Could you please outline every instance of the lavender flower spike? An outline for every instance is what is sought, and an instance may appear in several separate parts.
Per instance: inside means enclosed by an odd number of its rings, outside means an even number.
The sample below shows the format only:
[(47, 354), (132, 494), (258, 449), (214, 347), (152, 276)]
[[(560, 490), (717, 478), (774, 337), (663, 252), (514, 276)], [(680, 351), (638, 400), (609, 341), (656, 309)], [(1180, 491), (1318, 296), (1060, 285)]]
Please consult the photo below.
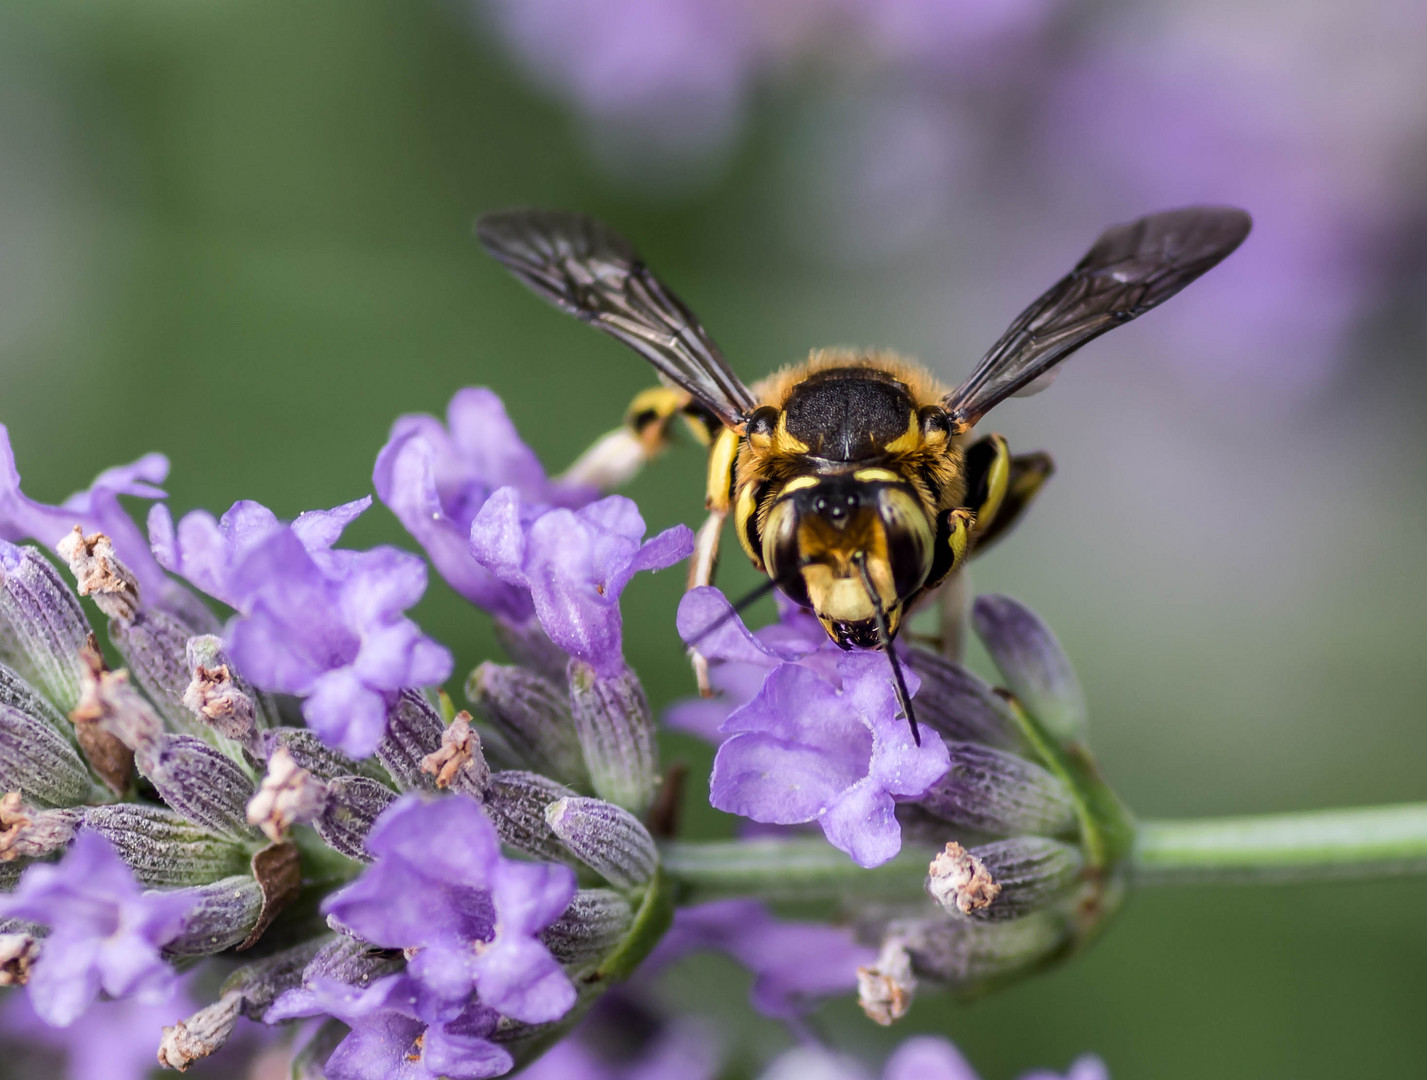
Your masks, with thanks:
[(27, 919), (51, 927), (28, 983), (32, 1004), (42, 1019), (55, 1026), (67, 1026), (82, 1014), (101, 990), (115, 998), (133, 994), (148, 999), (167, 993), (175, 973), (160, 958), (160, 948), (182, 931), (184, 917), (194, 900), (186, 895), (142, 891), (107, 840), (90, 830), (81, 830), (65, 857), (57, 864), (35, 864), (27, 869), (14, 893), (0, 898), (0, 917)]
[(646, 525), (632, 500), (613, 495), (575, 511), (556, 508), (532, 518), (515, 488), (503, 488), (490, 498), (471, 524), (471, 552), (478, 561), (508, 583), (529, 590), (537, 616), (548, 637), (573, 657), (589, 663), (600, 675), (616, 675), (623, 667), (619, 595), (636, 572), (667, 568), (693, 552), (693, 532), (679, 524), (642, 543)]
[[(948, 770), (949, 752), (940, 738), (927, 738), (917, 747), (900, 715), (885, 656), (878, 653), (847, 653), (837, 660), (841, 689), (806, 666), (788, 663), (775, 668), (753, 700), (730, 715), (719, 730), (732, 735), (717, 752), (711, 782), (711, 802), (716, 808), (774, 825), (817, 821), (830, 842), (867, 868), (895, 857), (901, 846), (900, 827), (894, 815), (895, 797), (918, 797)], [(916, 693), (916, 678), (909, 672), (909, 690)]]
[(406, 415), (396, 421), (375, 465), (373, 482), (379, 496), (426, 551), (439, 573), (456, 591), (476, 605), (510, 622), (520, 623), (532, 615), (530, 596), (522, 587), (508, 584), (470, 554), (470, 524), (497, 488), (511, 487), (534, 514), (552, 507), (579, 507), (596, 497), (594, 489), (549, 480), (536, 456), (520, 439), (499, 398), (485, 387), (459, 390), (448, 406), (446, 426), (430, 415)]
[(355, 882), (328, 899), (323, 909), (336, 921), (364, 939), (382, 947), (418, 950), (409, 964), (410, 975), (442, 1002), (456, 1003), (478, 989), (481, 1001), (512, 1018), (535, 1024), (558, 1019), (575, 1003), (575, 989), (536, 935), (562, 915), (575, 893), (575, 876), (568, 867), (511, 861), (502, 856), (497, 833), (478, 803), (458, 796), (428, 802), (409, 794), (382, 813), (366, 840), (366, 849), (378, 860)]

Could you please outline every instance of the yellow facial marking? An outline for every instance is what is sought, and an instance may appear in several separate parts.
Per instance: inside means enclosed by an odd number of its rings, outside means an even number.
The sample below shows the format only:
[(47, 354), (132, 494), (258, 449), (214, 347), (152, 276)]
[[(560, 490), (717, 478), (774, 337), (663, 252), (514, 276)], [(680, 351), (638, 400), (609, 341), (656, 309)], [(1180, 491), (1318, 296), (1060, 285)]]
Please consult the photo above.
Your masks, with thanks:
[(903, 482), (903, 477), (889, 469), (873, 467), (856, 470), (853, 474), (854, 479), (861, 481), (877, 481), (897, 483)]
[(820, 481), (817, 477), (809, 476), (801, 476), (790, 481), (780, 490), (780, 496), (818, 486)]

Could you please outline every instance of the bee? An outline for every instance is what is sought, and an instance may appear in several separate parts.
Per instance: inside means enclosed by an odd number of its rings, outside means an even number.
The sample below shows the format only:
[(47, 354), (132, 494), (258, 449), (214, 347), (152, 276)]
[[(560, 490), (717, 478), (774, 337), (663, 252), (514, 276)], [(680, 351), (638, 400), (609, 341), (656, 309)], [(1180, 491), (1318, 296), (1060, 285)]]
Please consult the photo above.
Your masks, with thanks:
[(710, 516), (699, 533), (690, 573), (690, 587), (711, 583), (724, 519), (732, 512), (738, 542), (766, 583), (750, 600), (774, 587), (814, 614), (838, 646), (883, 649), (889, 658), (903, 714), (921, 741), (893, 643), (907, 612), (957, 572), (975, 547), (983, 549), (999, 536), (1050, 475), (1050, 459), (1044, 453), (1014, 457), (999, 434), (972, 441), (971, 432), (988, 411), (1013, 394), (1033, 392), (1053, 377), (1055, 365), (1096, 337), (1156, 307), (1234, 252), (1251, 230), (1249, 214), (1231, 207), (1191, 207), (1159, 213), (1106, 229), (1078, 264), (1023, 311), (958, 387), (945, 388), (931, 372), (889, 351), (815, 349), (808, 360), (748, 387), (741, 381), (690, 309), (650, 271), (627, 240), (601, 222), (573, 213), (518, 209), (489, 213), (477, 219), (476, 235), (485, 248), (536, 293), (634, 349), (655, 367), (664, 385), (634, 399), (622, 453), (610, 441), (585, 463), (589, 474), (624, 475), (661, 447), (675, 418), (681, 415), (710, 446), (706, 502)]

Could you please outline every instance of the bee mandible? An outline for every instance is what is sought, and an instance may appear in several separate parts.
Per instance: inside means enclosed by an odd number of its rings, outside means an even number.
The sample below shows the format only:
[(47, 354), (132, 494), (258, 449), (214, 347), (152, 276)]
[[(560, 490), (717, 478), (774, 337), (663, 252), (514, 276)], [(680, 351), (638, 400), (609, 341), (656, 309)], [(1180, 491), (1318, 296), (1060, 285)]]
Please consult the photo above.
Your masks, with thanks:
[[(739, 544), (766, 581), (755, 597), (774, 587), (814, 614), (839, 647), (883, 648), (889, 658), (903, 712), (920, 742), (902, 671), (892, 645), (907, 611), (949, 579), (977, 547), (984, 549), (1006, 529), (1051, 473), (1046, 454), (1013, 456), (999, 434), (972, 442), (969, 435), (987, 412), (1009, 396), (1036, 390), (1059, 362), (1092, 339), (1162, 303), (1231, 254), (1252, 228), (1249, 214), (1235, 208), (1205, 206), (1166, 211), (1106, 229), (1076, 266), (1021, 313), (960, 385), (948, 390), (926, 369), (889, 351), (814, 349), (809, 359), (749, 387), (740, 380), (691, 310), (648, 269), (629, 242), (606, 225), (577, 213), (516, 209), (482, 215), (475, 228), (483, 246), (538, 295), (632, 347), (655, 367), (664, 385), (635, 397), (624, 429), (601, 442), (572, 471), (587, 479), (622, 480), (662, 447), (679, 416), (710, 446), (706, 504), (710, 515), (698, 533), (689, 587), (711, 584), (724, 520), (731, 511)], [(707, 691), (706, 675), (696, 654), (701, 689)]]

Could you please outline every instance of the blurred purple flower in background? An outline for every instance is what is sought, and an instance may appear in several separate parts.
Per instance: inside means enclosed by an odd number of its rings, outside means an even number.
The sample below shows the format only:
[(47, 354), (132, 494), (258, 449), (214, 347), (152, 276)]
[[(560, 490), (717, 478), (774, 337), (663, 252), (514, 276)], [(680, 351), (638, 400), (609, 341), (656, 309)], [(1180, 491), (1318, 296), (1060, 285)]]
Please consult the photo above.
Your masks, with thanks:
[[(979, 1080), (978, 1075), (955, 1047), (945, 1039), (932, 1036), (918, 1036), (906, 1040), (888, 1060), (881, 1074), (881, 1080)], [(803, 1046), (787, 1052), (773, 1061), (761, 1075), (760, 1080), (872, 1080), (873, 1073), (855, 1059), (815, 1046)], [(1098, 1058), (1087, 1056), (1077, 1060), (1064, 1075), (1041, 1071), (1025, 1075), (1020, 1080), (1108, 1080), (1108, 1071)]]
[(62, 1027), (74, 1023), (102, 990), (115, 999), (132, 995), (151, 1002), (169, 996), (175, 972), (161, 959), (160, 948), (180, 933), (185, 913), (194, 905), (193, 897), (180, 893), (143, 892), (108, 840), (94, 832), (82, 830), (58, 864), (37, 864), (27, 869), (14, 892), (0, 896), (0, 917), (26, 920), (50, 927), (27, 987), (33, 1008), (46, 1023)]
[[(693, 159), (682, 180), (707, 183), (710, 159), (729, 152), (757, 94), (784, 94), (796, 107), (783, 113), (782, 166), (769, 170), (795, 243), (852, 264), (922, 255), (933, 264), (921, 271), (934, 325), (948, 295), (967, 294), (972, 306), (989, 279), (1010, 306), (1020, 301), (1008, 269), (1063, 238), (1069, 250), (1088, 241), (1096, 227), (1176, 204), (1222, 201), (1248, 207), (1258, 222), (1253, 244), (1198, 291), (1201, 301), (1172, 308), (1162, 350), (1207, 397), (1228, 385), (1288, 401), (1324, 385), (1342, 360), (1349, 333), (1371, 312), (1420, 200), (1413, 161), (1427, 137), (1427, 106), (1413, 75), (1427, 65), (1427, 25), (1394, 0), (1378, 0), (1365, 11), (1327, 6), (1297, 9), (1289, 20), (1274, 8), (1225, 8), (1200, 0), (1124, 20), (1121, 7), (1050, 0), (957, 3), (950, 0), (808, 0), (758, 5), (747, 0), (623, 0), (591, 5), (564, 0), (485, 0), (481, 7), (533, 80), (580, 112), (593, 154), (615, 173), (643, 184), (680, 179), (648, 164)], [(960, 343), (958, 308), (948, 338)]]

